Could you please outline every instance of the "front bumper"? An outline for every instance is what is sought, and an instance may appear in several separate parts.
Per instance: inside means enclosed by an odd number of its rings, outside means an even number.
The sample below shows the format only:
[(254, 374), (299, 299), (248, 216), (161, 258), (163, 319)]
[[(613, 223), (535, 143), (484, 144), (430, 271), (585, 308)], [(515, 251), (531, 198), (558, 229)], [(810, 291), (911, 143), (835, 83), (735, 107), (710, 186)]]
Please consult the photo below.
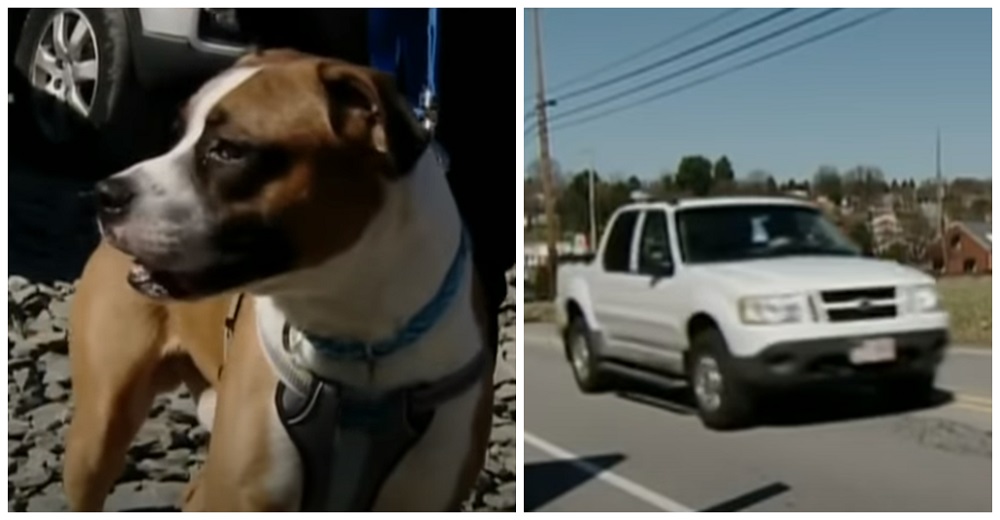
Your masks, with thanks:
[(775, 343), (754, 356), (730, 358), (731, 366), (739, 377), (749, 383), (764, 387), (780, 387), (854, 380), (859, 381), (884, 379), (905, 376), (932, 374), (942, 362), (949, 337), (947, 329), (935, 329), (923, 331), (878, 335), (879, 338), (892, 337), (896, 344), (895, 361), (867, 364), (853, 364), (848, 354), (864, 340), (874, 336), (858, 336), (790, 341)]

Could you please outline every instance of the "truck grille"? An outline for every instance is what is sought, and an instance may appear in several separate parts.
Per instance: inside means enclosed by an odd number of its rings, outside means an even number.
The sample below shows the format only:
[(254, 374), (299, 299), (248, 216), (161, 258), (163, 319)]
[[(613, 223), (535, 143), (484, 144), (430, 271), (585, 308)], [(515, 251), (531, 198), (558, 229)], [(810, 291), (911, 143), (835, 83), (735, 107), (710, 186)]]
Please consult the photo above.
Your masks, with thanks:
[(821, 293), (821, 300), (830, 322), (840, 322), (891, 318), (897, 315), (896, 291), (894, 287), (879, 287), (877, 288), (862, 288), (845, 290), (825, 291)]

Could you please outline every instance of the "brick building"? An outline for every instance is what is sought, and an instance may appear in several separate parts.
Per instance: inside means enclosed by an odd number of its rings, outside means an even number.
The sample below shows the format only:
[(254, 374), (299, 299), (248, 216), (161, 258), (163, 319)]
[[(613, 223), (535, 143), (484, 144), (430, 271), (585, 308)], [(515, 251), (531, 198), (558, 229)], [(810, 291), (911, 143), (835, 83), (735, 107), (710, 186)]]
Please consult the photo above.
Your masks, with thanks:
[[(950, 223), (946, 231), (944, 244), (947, 249), (947, 265), (943, 273), (947, 275), (966, 274), (991, 274), (992, 268), (992, 235), (991, 222), (981, 222), (957, 221)], [(934, 271), (941, 272), (943, 261), (941, 251), (941, 241), (937, 240), (928, 248)]]

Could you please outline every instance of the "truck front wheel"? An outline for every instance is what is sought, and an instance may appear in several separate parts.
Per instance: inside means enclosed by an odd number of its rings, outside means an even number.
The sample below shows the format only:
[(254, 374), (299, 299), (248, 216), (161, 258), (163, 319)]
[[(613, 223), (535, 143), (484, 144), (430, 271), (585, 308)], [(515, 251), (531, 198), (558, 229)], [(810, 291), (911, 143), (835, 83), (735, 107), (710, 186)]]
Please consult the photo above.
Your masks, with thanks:
[(580, 316), (574, 316), (566, 332), (566, 347), (569, 361), (577, 384), (581, 391), (585, 393), (595, 393), (606, 389), (608, 376), (601, 370), (599, 361), (593, 347), (593, 338), (584, 318)]
[(714, 430), (731, 430), (749, 426), (753, 421), (757, 406), (757, 395), (752, 387), (744, 383), (732, 369), (729, 363), (728, 346), (718, 329), (710, 328), (697, 333), (693, 339), (691, 352), (689, 357), (687, 374), (701, 421), (707, 427)]

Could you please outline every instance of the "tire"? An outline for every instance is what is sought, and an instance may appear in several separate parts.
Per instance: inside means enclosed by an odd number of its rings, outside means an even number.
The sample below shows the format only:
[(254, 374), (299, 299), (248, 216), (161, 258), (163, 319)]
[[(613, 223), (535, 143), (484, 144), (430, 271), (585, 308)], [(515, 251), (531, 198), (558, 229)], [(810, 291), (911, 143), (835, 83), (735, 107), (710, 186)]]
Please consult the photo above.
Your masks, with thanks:
[[(137, 129), (136, 125), (146, 123), (148, 110), (132, 66), (132, 52), (125, 12), (121, 9), (88, 9), (61, 8), (57, 9), (31, 9), (25, 20), (15, 55), (16, 67), (33, 88), (29, 103), (34, 129), (49, 145), (70, 149), (62, 151), (77, 160), (76, 152), (97, 152), (99, 157), (120, 167), (147, 152), (148, 140), (152, 133)], [(53, 30), (58, 18), (63, 19), (67, 51), (56, 50)], [(58, 58), (48, 70), (34, 65), (43, 48), (51, 58)], [(75, 106), (85, 110), (74, 109), (69, 100), (74, 89), (77, 94)], [(47, 88), (59, 90), (61, 84), (61, 97), (41, 90)], [(53, 74), (78, 69), (67, 76)], [(72, 38), (78, 31), (83, 36)]]
[[(744, 428), (750, 426), (754, 423), (759, 397), (754, 388), (741, 380), (731, 367), (727, 344), (721, 333), (717, 329), (711, 328), (700, 332), (693, 338), (691, 350), (688, 360), (687, 376), (700, 419), (704, 425), (710, 429), (724, 431)], [(703, 376), (709, 380), (699, 381)], [(714, 385), (708, 381), (715, 381)]]
[(883, 397), (893, 404), (908, 407), (920, 407), (932, 404), (935, 391), (935, 374), (918, 374), (894, 379), (881, 383), (879, 389)]
[(566, 353), (577, 385), (583, 393), (596, 393), (608, 389), (609, 376), (601, 370), (599, 360), (593, 347), (593, 337), (583, 317), (575, 316), (570, 323), (566, 335)]

